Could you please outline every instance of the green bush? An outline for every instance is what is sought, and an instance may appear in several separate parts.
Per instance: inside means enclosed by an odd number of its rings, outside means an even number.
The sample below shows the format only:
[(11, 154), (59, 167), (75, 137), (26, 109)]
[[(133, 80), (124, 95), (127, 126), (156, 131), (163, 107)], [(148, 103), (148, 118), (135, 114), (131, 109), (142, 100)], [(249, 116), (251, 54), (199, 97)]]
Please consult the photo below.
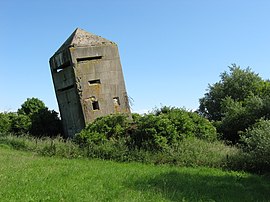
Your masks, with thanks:
[(243, 151), (248, 154), (246, 154), (246, 158), (247, 162), (246, 162), (249, 166), (251, 170), (263, 171), (267, 171), (270, 172), (270, 120), (261, 120), (255, 124), (247, 129), (246, 132), (241, 135), (241, 140)]
[(23, 114), (11, 113), (10, 112), (11, 127), (10, 132), (17, 135), (21, 135), (29, 133), (31, 126), (32, 125), (31, 120), (29, 116)]
[(194, 137), (209, 141), (213, 141), (217, 139), (217, 136), (215, 128), (208, 120), (200, 116), (196, 113), (187, 111), (184, 109), (180, 109), (167, 107), (163, 107), (160, 109), (156, 109), (153, 113), (144, 115), (132, 114), (132, 121), (128, 116), (119, 114), (111, 115), (98, 118), (94, 122), (89, 124), (86, 128), (76, 135), (77, 142), (87, 144), (109, 144), (104, 142), (117, 140), (120, 138), (124, 138), (126, 146), (130, 149), (141, 149), (151, 151), (161, 151), (169, 148), (176, 144), (181, 140), (188, 137)]
[(205, 118), (197, 114), (198, 113), (188, 111), (184, 109), (175, 108), (167, 107), (165, 106), (160, 109), (156, 109), (154, 112), (155, 115), (167, 117), (173, 124), (175, 127), (178, 134), (182, 137), (197, 137), (197, 138), (206, 140), (213, 141), (217, 139), (217, 135), (215, 127)]
[(100, 144), (105, 142), (105, 141), (118, 139), (123, 137), (127, 146), (131, 149), (142, 149), (152, 151), (158, 151), (165, 150), (178, 143), (182, 138), (193, 137), (209, 141), (213, 141), (217, 139), (217, 134), (214, 126), (206, 119), (193, 112), (190, 112), (184, 109), (173, 108), (169, 107), (163, 107), (160, 109), (156, 109), (153, 113), (144, 115), (132, 114), (132, 121), (128, 116), (120, 114), (106, 116), (98, 118), (92, 123), (89, 124), (86, 128), (76, 135), (77, 142), (82, 143)]
[(121, 137), (124, 137), (126, 133), (130, 123), (128, 116), (121, 114), (115, 114), (97, 118), (93, 123), (88, 124), (85, 129), (84, 129), (78, 134), (77, 134), (75, 138), (77, 142), (82, 143), (93, 143), (98, 144), (111, 139), (117, 139)]
[(10, 132), (11, 128), (11, 124), (10, 115), (9, 113), (0, 113), (0, 133), (6, 133)]
[(147, 115), (145, 115), (138, 119), (136, 123), (136, 127), (134, 131), (131, 136), (131, 139), (135, 147), (141, 148), (147, 150), (162, 150), (166, 149), (172, 145), (174, 145), (179, 140), (179, 136), (177, 132), (176, 128), (173, 124), (167, 117), (163, 116), (158, 116), (151, 114)]
[(11, 133), (18, 135), (29, 133), (29, 131), (31, 127), (31, 120), (27, 115), (14, 113), (15, 112), (10, 112), (8, 113), (0, 113), (0, 133), (6, 134)]

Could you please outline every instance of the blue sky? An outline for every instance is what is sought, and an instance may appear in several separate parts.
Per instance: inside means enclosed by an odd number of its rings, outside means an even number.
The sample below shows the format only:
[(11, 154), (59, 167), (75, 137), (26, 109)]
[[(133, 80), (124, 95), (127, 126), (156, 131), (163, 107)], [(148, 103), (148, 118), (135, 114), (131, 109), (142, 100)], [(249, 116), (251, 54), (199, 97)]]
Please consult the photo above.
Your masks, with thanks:
[(16, 111), (28, 97), (36, 97), (44, 101), (50, 109), (58, 110), (48, 60), (61, 45), (77, 27), (101, 36), (117, 43), (118, 45), (128, 93), (133, 99), (133, 111), (142, 112), (164, 105), (196, 109), (199, 105), (199, 98), (203, 97), (208, 85), (218, 81), (220, 73), (228, 70), (228, 66), (234, 63), (244, 68), (249, 66), (264, 79), (269, 79), (270, 53), (270, 1), (266, 0), (228, 0), (224, 1), (208, 0), (138, 0), (134, 1), (116, 0), (85, 1), (59, 0), (16, 0), (1, 0), (0, 5), (1, 9), (0, 16), (1, 35), (0, 40), (1, 45), (0, 54), (1, 65), (0, 70), (0, 111)]

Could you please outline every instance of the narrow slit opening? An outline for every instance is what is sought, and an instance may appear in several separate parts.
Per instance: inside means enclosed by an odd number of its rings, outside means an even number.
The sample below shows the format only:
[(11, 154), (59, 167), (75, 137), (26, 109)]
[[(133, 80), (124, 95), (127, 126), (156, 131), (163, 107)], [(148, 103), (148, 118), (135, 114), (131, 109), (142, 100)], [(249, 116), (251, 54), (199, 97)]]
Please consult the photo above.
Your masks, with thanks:
[(97, 60), (102, 59), (102, 56), (94, 56), (90, 57), (78, 58), (77, 59), (76, 58), (77, 62), (82, 62), (86, 61)]
[(101, 84), (101, 83), (100, 79), (94, 79), (96, 80), (92, 80), (88, 81), (90, 85), (97, 84)]

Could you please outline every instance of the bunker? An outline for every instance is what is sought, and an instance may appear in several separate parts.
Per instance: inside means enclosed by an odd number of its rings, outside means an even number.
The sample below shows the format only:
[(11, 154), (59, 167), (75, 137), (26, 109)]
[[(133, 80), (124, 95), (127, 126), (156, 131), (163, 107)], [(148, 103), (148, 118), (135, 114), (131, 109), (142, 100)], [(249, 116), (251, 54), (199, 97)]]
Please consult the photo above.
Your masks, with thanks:
[(64, 130), (65, 136), (72, 137), (79, 132), (89, 123), (93, 121), (98, 117), (116, 113), (130, 113), (129, 103), (127, 94), (117, 45), (115, 43), (101, 37), (77, 28), (71, 35), (50, 59), (50, 67), (56, 95)]

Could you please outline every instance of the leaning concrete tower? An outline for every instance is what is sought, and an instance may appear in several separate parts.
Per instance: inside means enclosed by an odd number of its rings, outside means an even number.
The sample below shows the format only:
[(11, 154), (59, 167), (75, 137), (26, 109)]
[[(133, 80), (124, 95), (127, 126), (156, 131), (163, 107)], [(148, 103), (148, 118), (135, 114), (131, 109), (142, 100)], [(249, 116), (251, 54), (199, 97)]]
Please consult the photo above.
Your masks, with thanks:
[(77, 28), (71, 35), (50, 59), (50, 66), (56, 95), (61, 116), (63, 122), (64, 132), (66, 136), (71, 137), (85, 127), (86, 124), (92, 122), (95, 118), (106, 115), (116, 113), (130, 113), (129, 103), (119, 56), (117, 45), (114, 43), (101, 37), (94, 35), (81, 29)]

